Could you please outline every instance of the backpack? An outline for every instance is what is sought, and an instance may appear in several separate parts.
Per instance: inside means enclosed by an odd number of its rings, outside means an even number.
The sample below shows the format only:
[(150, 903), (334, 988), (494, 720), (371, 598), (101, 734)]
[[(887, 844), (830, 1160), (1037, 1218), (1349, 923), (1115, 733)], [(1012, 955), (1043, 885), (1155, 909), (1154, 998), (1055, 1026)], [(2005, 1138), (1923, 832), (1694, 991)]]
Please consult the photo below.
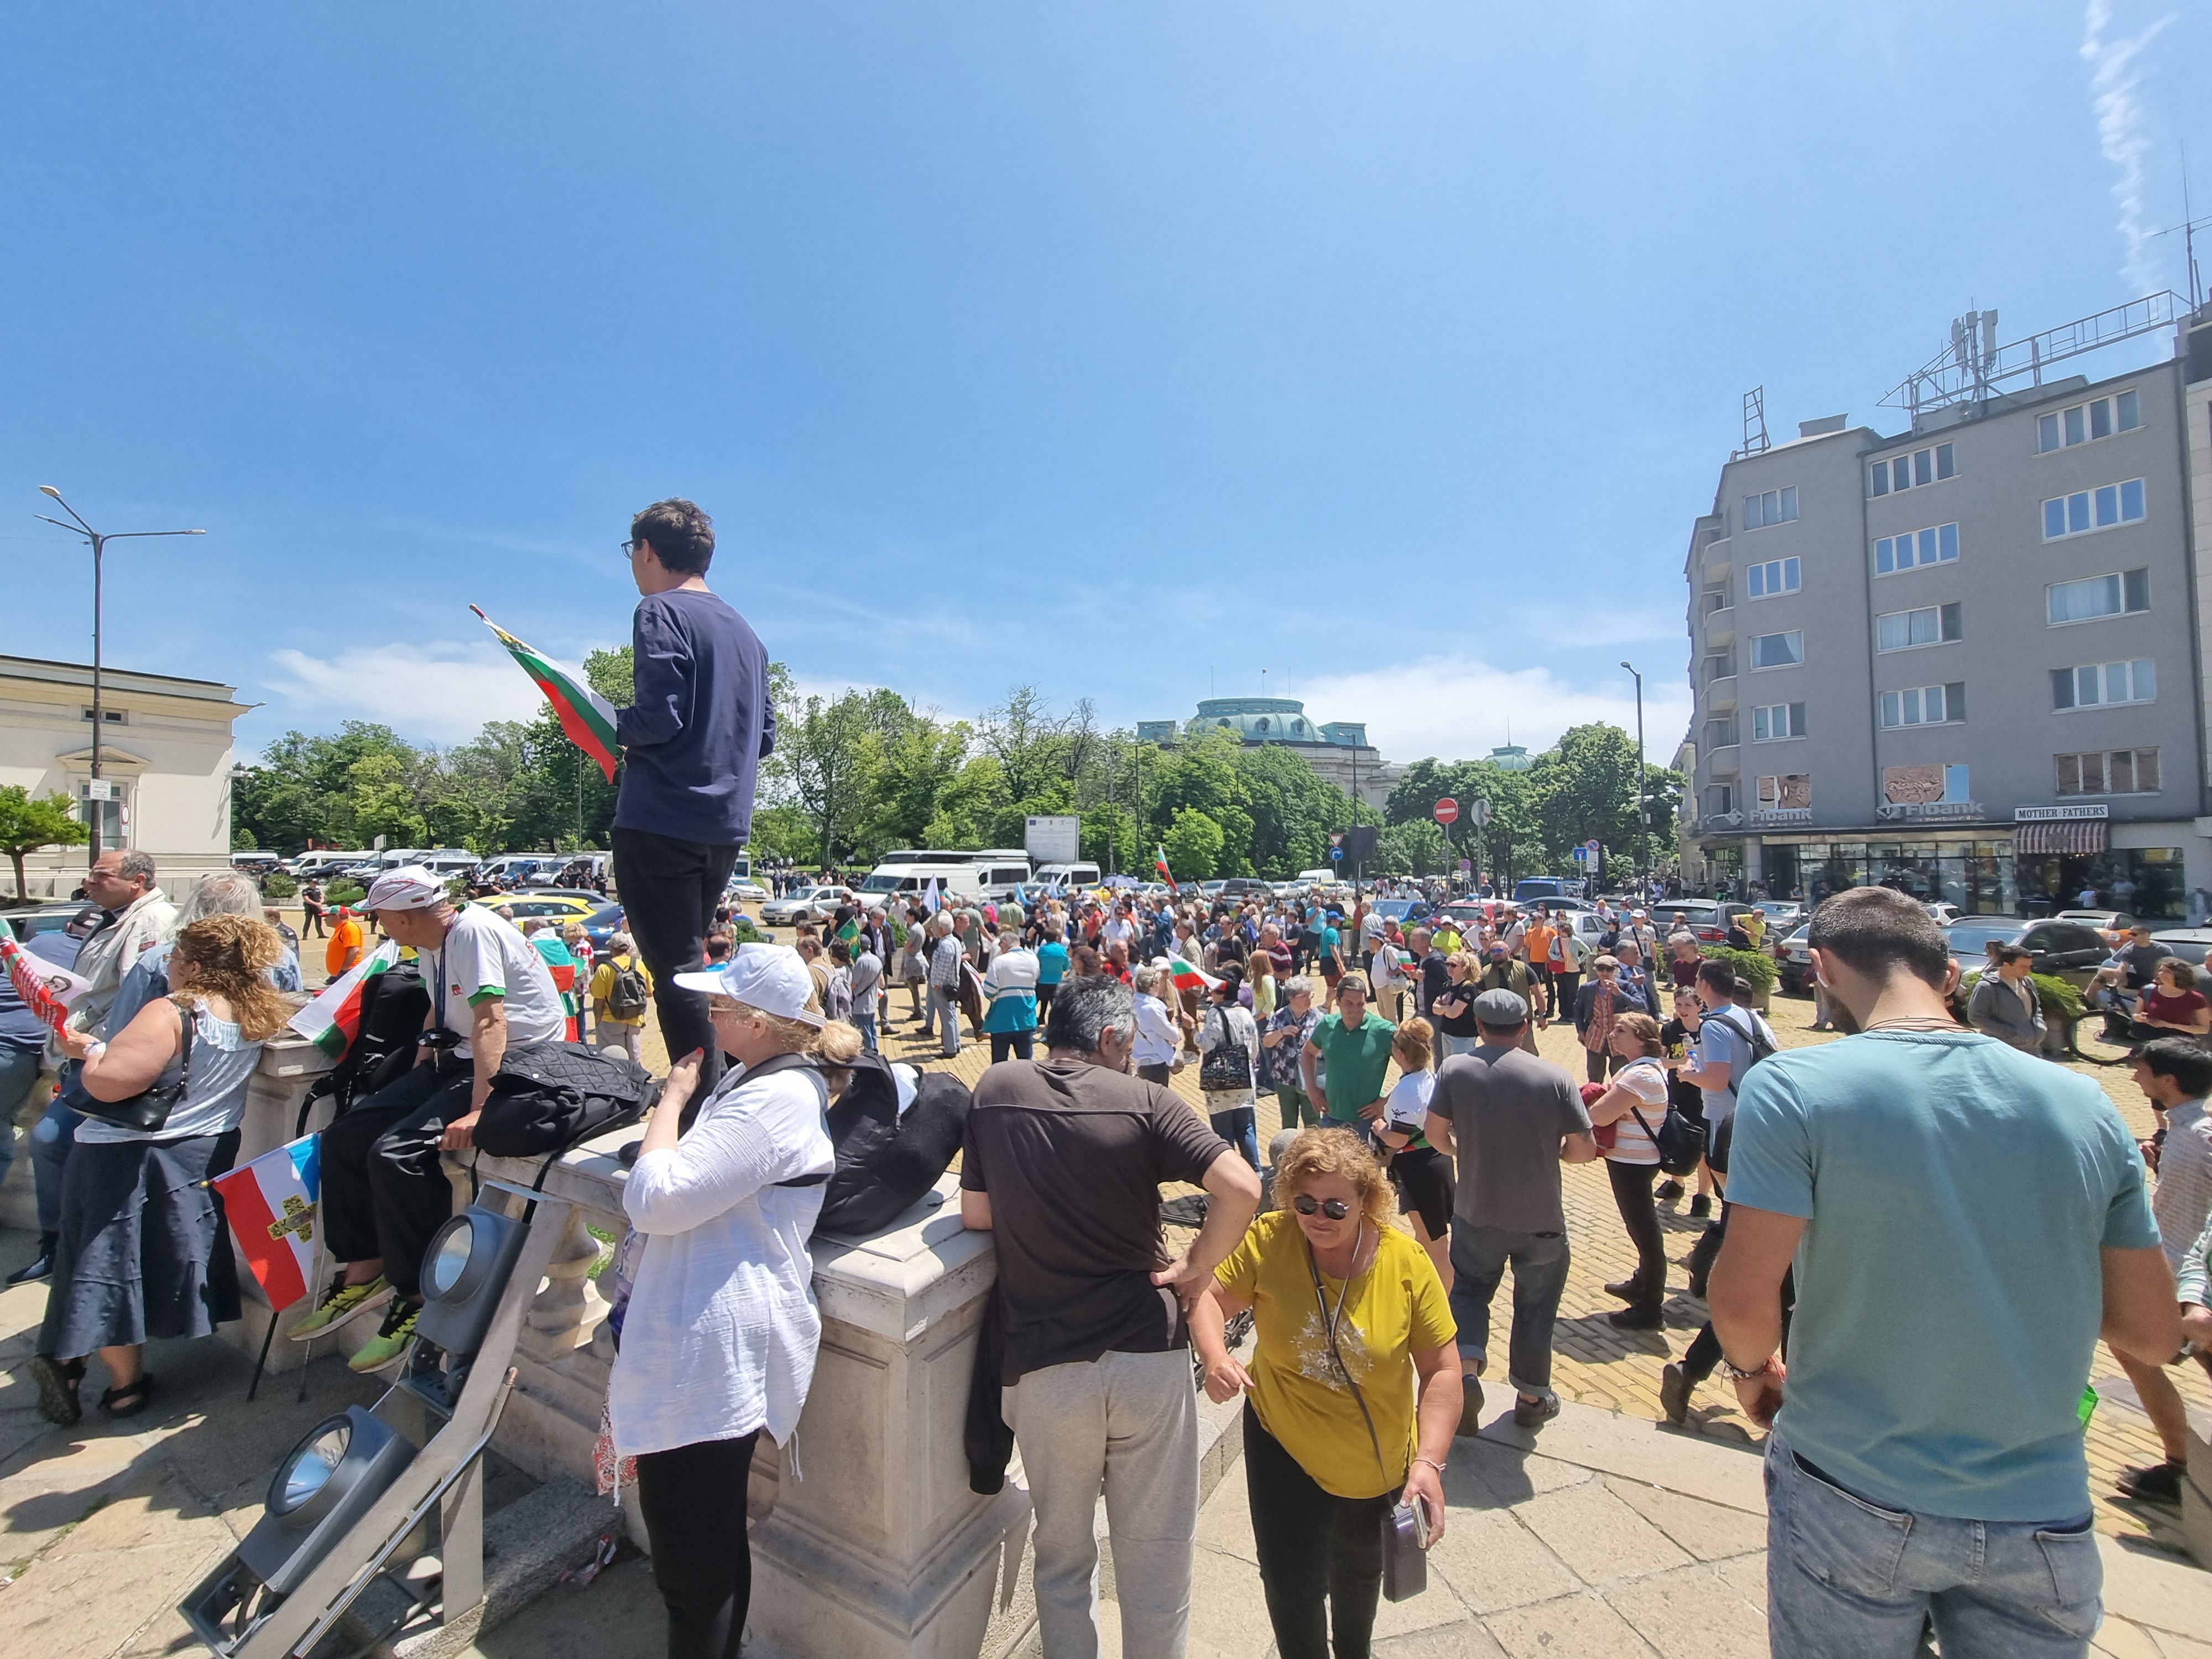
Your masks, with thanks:
[[(923, 1196), (945, 1172), (962, 1143), (971, 1094), (967, 1085), (947, 1073), (927, 1073), (918, 1079), (915, 1100), (902, 1116), (899, 1112), (896, 1079), (888, 1061), (863, 1051), (851, 1062), (851, 1079), (842, 1096), (828, 1109), (824, 1127), (833, 1144), (836, 1164), (829, 1174), (805, 1176), (775, 1183), (786, 1187), (824, 1186), (823, 1201), (813, 1235), (862, 1236), (879, 1231)], [(821, 1082), (820, 1069), (811, 1059), (796, 1054), (776, 1056), (747, 1073), (748, 1079), (802, 1067)]]
[(397, 1079), (413, 1064), (431, 1004), (420, 963), (403, 962), (362, 981), (361, 1019), (356, 1036), (336, 1066), (313, 1085), (301, 1102), (295, 1133), (303, 1135), (314, 1101), (327, 1096), (333, 1099), (336, 1115), (342, 1115), (356, 1102)]
[(625, 1022), (641, 1019), (647, 1009), (648, 994), (643, 976), (639, 970), (635, 957), (625, 963), (615, 962), (607, 1000), (609, 1018)]
[(1743, 1075), (1777, 1051), (1776, 1043), (1765, 1034), (1766, 1027), (1753, 1013), (1747, 1027), (1717, 1015), (1707, 1015), (1708, 1023), (1718, 1023), (1743, 1040), (1750, 1055), (1743, 1065), (1741, 1073), (1732, 1078), (1732, 1091), (1741, 1088)]
[(473, 1135), (474, 1145), (489, 1157), (525, 1157), (557, 1153), (637, 1118), (658, 1099), (662, 1084), (619, 1051), (555, 1040), (515, 1043), (506, 1049)]

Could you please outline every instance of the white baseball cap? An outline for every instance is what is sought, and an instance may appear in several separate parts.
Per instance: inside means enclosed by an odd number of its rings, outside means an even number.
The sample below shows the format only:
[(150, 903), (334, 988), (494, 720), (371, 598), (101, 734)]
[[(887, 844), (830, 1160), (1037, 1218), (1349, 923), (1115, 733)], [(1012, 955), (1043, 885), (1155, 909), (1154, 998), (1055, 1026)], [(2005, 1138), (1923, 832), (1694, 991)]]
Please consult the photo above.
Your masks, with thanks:
[(764, 1013), (819, 1027), (825, 1024), (822, 1012), (808, 1006), (814, 991), (814, 981), (803, 958), (792, 948), (769, 944), (746, 943), (739, 945), (727, 965), (717, 970), (674, 975), (674, 984), (686, 990), (731, 998)]
[(445, 883), (425, 866), (403, 866), (377, 876), (371, 884), (359, 908), (365, 911), (421, 909), (433, 908), (447, 898)]

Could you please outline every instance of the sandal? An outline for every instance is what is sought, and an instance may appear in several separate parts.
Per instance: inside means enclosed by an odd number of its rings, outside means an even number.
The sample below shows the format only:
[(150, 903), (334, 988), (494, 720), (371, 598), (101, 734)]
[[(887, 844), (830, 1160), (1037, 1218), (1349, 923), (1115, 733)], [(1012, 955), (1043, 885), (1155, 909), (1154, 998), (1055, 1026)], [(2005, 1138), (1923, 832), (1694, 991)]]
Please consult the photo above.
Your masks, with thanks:
[(30, 1368), (39, 1391), (39, 1413), (47, 1421), (64, 1426), (75, 1425), (82, 1418), (82, 1409), (77, 1388), (86, 1370), (82, 1358), (64, 1364), (43, 1353), (33, 1357)]
[(118, 1387), (111, 1387), (104, 1391), (100, 1404), (102, 1410), (112, 1417), (121, 1418), (133, 1416), (143, 1410), (149, 1396), (154, 1380), (149, 1374), (142, 1373), (135, 1382)]

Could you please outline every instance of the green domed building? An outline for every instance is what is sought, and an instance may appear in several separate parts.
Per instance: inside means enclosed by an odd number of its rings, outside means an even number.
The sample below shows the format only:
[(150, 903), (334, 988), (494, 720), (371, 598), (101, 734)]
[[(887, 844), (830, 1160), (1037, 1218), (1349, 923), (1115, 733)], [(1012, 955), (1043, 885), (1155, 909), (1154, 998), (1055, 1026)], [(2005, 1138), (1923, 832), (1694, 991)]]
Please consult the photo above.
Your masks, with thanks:
[(1315, 722), (1300, 700), (1260, 696), (1214, 698), (1200, 702), (1194, 718), (1180, 724), (1172, 720), (1137, 722), (1137, 739), (1164, 744), (1216, 731), (1233, 735), (1245, 746), (1279, 745), (1297, 753), (1318, 775), (1371, 805), (1381, 807), (1402, 769), (1385, 761), (1367, 741), (1364, 722)]

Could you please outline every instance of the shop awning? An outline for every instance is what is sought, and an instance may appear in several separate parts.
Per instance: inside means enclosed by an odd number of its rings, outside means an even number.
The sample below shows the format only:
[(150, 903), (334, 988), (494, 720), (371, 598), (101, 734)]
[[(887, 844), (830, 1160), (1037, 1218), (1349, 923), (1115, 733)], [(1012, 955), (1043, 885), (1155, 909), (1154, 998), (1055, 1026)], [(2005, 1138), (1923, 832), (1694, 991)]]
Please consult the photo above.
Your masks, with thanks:
[(2014, 848), (2016, 855), (2081, 855), (2100, 854), (2108, 849), (2108, 821), (2102, 819), (2075, 819), (2021, 823), (2014, 827)]

